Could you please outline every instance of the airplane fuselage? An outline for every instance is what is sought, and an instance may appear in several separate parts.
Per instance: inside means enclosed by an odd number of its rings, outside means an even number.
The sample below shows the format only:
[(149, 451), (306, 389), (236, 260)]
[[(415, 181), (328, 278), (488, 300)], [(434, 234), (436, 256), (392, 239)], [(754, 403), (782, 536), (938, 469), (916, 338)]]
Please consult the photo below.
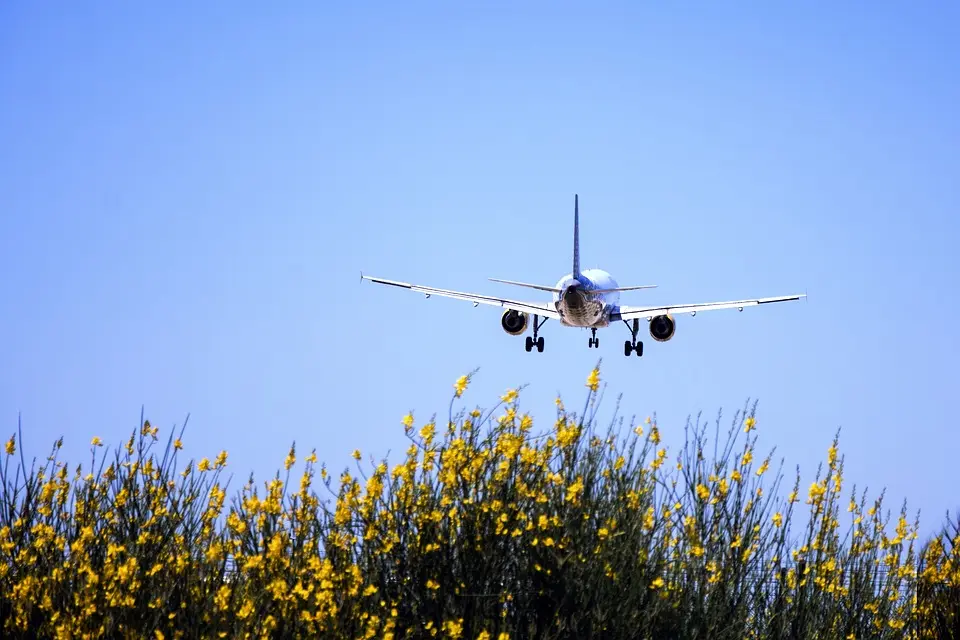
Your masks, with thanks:
[(619, 308), (619, 292), (595, 293), (594, 292), (619, 288), (618, 284), (610, 274), (600, 269), (587, 269), (580, 272), (579, 278), (569, 274), (560, 279), (556, 286), (560, 291), (553, 294), (553, 302), (560, 317), (561, 324), (572, 327), (593, 328), (601, 328), (609, 325), (611, 314)]

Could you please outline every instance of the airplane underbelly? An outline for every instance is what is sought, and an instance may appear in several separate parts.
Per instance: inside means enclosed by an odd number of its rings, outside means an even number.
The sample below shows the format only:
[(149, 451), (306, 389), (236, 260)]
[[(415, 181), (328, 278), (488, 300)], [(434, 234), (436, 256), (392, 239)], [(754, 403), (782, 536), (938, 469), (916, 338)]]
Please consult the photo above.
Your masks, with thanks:
[(557, 303), (557, 309), (561, 317), (561, 321), (564, 325), (579, 327), (597, 327), (606, 325), (606, 316), (604, 312), (604, 302), (584, 296), (577, 292), (567, 295)]

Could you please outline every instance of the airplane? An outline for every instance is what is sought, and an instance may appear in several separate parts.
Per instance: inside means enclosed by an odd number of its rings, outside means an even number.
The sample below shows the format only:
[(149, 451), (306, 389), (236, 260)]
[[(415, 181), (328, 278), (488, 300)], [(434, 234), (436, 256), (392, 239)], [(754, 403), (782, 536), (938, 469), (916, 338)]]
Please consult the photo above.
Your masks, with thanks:
[(433, 295), (472, 302), (474, 307), (482, 304), (506, 308), (501, 317), (501, 327), (508, 335), (519, 336), (532, 326), (532, 336), (528, 335), (525, 341), (525, 350), (530, 353), (534, 347), (542, 354), (545, 340), (538, 333), (548, 319), (558, 320), (561, 326), (591, 329), (588, 348), (599, 348), (597, 330), (622, 320), (631, 334), (631, 339), (624, 342), (624, 356), (643, 356), (643, 342), (638, 339), (641, 318), (648, 322), (650, 337), (659, 342), (667, 342), (675, 336), (676, 324), (675, 315), (688, 313), (693, 316), (702, 311), (736, 308), (741, 313), (745, 307), (805, 299), (806, 294), (707, 303), (660, 306), (621, 306), (618, 299), (621, 292), (655, 288), (657, 284), (620, 287), (611, 275), (602, 269), (580, 269), (578, 194), (575, 194), (573, 253), (572, 272), (562, 277), (554, 286), (548, 286), (491, 278), (495, 282), (552, 293), (552, 302), (523, 301), (449, 290), (384, 279), (361, 274), (361, 279), (411, 290), (423, 294), (429, 299)]

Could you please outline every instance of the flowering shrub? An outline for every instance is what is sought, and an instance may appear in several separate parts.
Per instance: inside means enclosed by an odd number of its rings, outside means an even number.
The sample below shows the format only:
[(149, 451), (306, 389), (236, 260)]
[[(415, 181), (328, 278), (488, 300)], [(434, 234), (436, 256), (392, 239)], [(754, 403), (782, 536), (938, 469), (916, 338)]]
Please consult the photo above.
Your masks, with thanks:
[[(157, 453), (158, 430), (147, 422), (109, 457), (94, 437), (90, 468), (59, 461), (60, 439), (40, 468), (27, 468), (15, 436), (7, 442), (0, 470), (0, 623), (4, 637), (67, 637), (241, 638), (252, 637), (417, 637), (506, 639), (524, 637), (736, 638), (787, 637), (854, 638), (945, 637), (960, 621), (960, 530), (947, 529), (921, 549), (904, 507), (893, 524), (882, 502), (844, 489), (843, 460), (835, 437), (814, 483), (801, 492), (798, 476), (785, 498), (778, 493), (783, 477), (756, 448), (755, 406), (737, 413), (724, 437), (708, 447), (707, 424), (688, 424), (682, 450), (670, 458), (654, 418), (631, 424), (615, 416), (605, 430), (598, 426), (599, 369), (589, 374), (582, 412), (567, 411), (560, 398), (550, 427), (537, 431), (532, 417), (519, 409), (519, 390), (508, 390), (492, 410), (454, 411), (473, 374), (456, 380), (448, 423), (401, 421), (411, 443), (402, 462), (390, 468), (385, 460), (358, 467), (333, 479), (311, 451), (298, 482), (289, 478), (298, 454), (292, 446), (280, 473), (259, 487), (252, 478), (228, 501), (222, 478), (227, 452), (197, 462), (180, 460), (183, 430), (168, 437), (166, 448)], [(806, 521), (796, 539), (789, 531), (796, 509), (805, 509)]]

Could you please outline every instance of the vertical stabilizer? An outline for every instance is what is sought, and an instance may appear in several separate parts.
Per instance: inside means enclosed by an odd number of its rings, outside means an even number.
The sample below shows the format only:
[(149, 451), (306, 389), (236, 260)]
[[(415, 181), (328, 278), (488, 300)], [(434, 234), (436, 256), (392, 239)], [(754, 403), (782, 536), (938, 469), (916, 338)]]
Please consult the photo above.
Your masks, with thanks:
[(572, 274), (574, 278), (579, 278), (581, 274), (580, 269), (579, 242), (579, 226), (578, 203), (578, 195), (575, 193), (575, 211), (574, 234), (573, 261), (573, 269)]

